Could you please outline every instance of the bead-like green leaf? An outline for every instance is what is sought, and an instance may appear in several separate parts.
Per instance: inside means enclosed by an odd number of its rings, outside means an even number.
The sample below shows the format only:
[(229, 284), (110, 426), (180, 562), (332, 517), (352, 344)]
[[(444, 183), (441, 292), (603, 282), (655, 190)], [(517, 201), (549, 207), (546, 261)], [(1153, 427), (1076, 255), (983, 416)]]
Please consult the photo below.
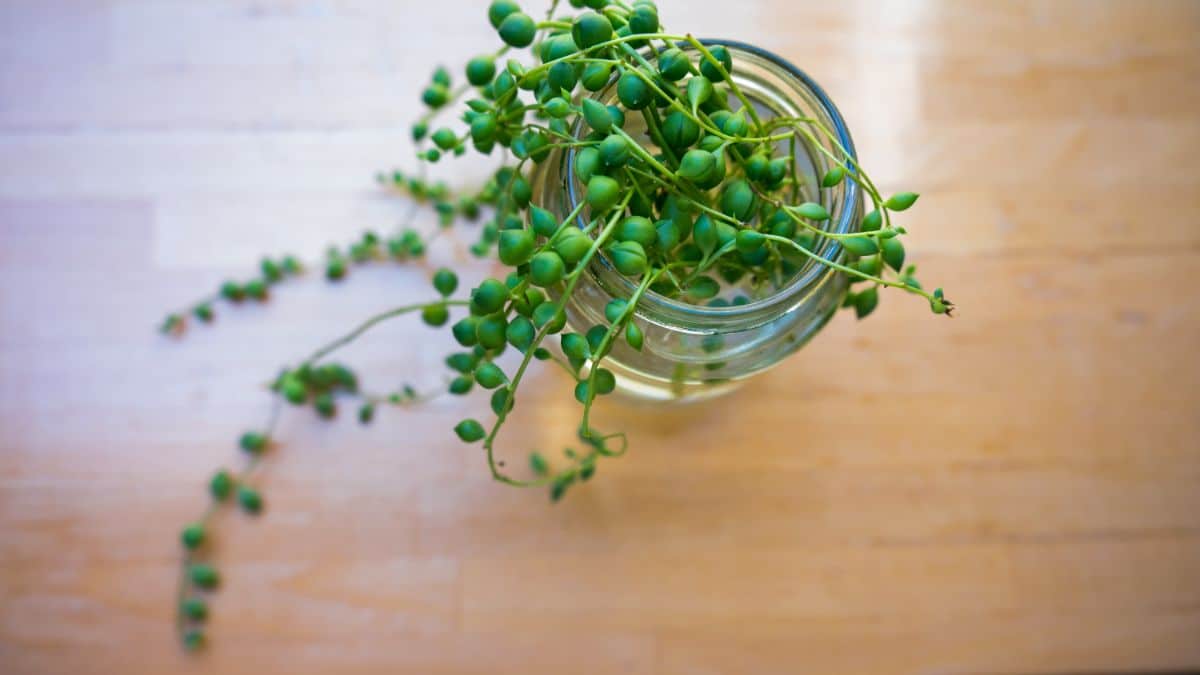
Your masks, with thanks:
[(503, 20), (498, 28), (498, 32), (502, 40), (511, 47), (522, 48), (529, 46), (533, 41), (536, 34), (536, 24), (529, 16), (519, 12), (511, 13)]
[(600, 325), (596, 325), (588, 330), (585, 337), (588, 343), (590, 352), (598, 357), (602, 356), (601, 351), (601, 347), (608, 330), (606, 326)]
[(578, 50), (578, 44), (572, 35), (564, 34), (558, 34), (547, 38), (542, 44), (538, 53), (543, 62), (555, 61), (575, 54)]
[(604, 311), (606, 319), (611, 323), (616, 323), (624, 314), (628, 306), (628, 301), (618, 298), (607, 303)]
[(768, 187), (774, 188), (781, 184), (788, 174), (791, 160), (785, 157), (781, 157), (772, 160), (768, 163), (767, 174), (764, 181)]
[(836, 166), (827, 172), (822, 179), (821, 184), (823, 188), (831, 188), (841, 183), (845, 175), (845, 171), (841, 166)]
[(701, 76), (695, 76), (689, 80), (686, 91), (688, 102), (693, 111), (710, 99), (714, 93), (712, 83), (707, 77)]
[(616, 383), (615, 375), (610, 371), (604, 368), (598, 368), (595, 374), (594, 380), (595, 390), (597, 394), (606, 395), (615, 391)]
[(590, 353), (587, 341), (584, 337), (576, 333), (564, 333), (560, 339), (560, 345), (565, 355), (573, 359), (584, 359), (588, 357)]
[(702, 253), (706, 256), (712, 253), (718, 247), (718, 237), (716, 224), (706, 212), (700, 216), (696, 221), (693, 230), (692, 236), (695, 243), (699, 248)]
[(251, 454), (258, 454), (262, 452), (266, 449), (268, 441), (266, 436), (258, 432), (251, 431), (243, 434), (239, 440), (239, 445), (241, 449)]
[(621, 198), (620, 184), (615, 180), (606, 176), (594, 176), (588, 181), (586, 199), (593, 212), (597, 214), (605, 213), (614, 207)]
[(438, 269), (433, 276), (432, 282), (435, 289), (444, 297), (448, 297), (454, 293), (458, 285), (458, 277), (452, 270), (443, 267)]
[(905, 259), (905, 249), (899, 238), (893, 238), (884, 239), (881, 246), (885, 263), (894, 270), (899, 271), (902, 269)]
[(456, 341), (464, 347), (471, 347), (478, 343), (476, 335), (477, 327), (477, 321), (476, 317), (468, 316), (455, 323), (452, 327), (452, 333)]
[(207, 605), (202, 598), (197, 597), (185, 598), (180, 606), (180, 612), (189, 619), (193, 621), (202, 621), (206, 619), (208, 614)]
[(766, 240), (764, 235), (757, 231), (749, 229), (738, 230), (735, 244), (738, 250), (744, 253), (752, 253), (762, 248)]
[(478, 288), (473, 291), (471, 298), (473, 303), (480, 309), (482, 314), (489, 314), (500, 310), (508, 298), (508, 289), (503, 283), (495, 279), (486, 279)]
[(494, 60), (489, 56), (480, 56), (470, 60), (466, 67), (466, 73), (468, 81), (474, 86), (481, 87), (489, 83), (494, 76), (496, 70)]
[(518, 266), (528, 261), (536, 247), (536, 242), (533, 232), (529, 230), (505, 230), (499, 234), (498, 257), (505, 264), (511, 266)]
[(181, 534), (181, 541), (184, 547), (189, 550), (194, 550), (200, 547), (203, 543), (206, 537), (205, 529), (202, 523), (192, 523), (185, 527)]
[[(575, 478), (573, 474), (567, 474), (556, 479), (551, 486), (550, 497), (552, 502), (559, 502), (565, 494), (570, 485), (574, 482)], [(579, 388), (577, 385), (576, 392), (576, 398), (579, 399)], [(587, 383), (581, 382), (579, 386), (583, 386)]]
[(878, 252), (878, 247), (873, 238), (864, 236), (858, 236), (842, 239), (840, 241), (845, 249), (855, 256), (863, 256), (872, 255)]
[(917, 200), (920, 195), (910, 192), (902, 192), (894, 195), (888, 199), (885, 203), (886, 208), (893, 211), (903, 211), (911, 207)]
[(548, 211), (537, 206), (531, 206), (530, 211), (530, 219), (532, 228), (538, 235), (549, 238), (553, 236), (557, 231), (560, 224), (554, 216)]
[(646, 218), (639, 216), (630, 216), (620, 223), (615, 234), (617, 239), (621, 241), (636, 241), (645, 248), (653, 246), (657, 240), (657, 235), (654, 224)]
[(878, 304), (878, 291), (876, 287), (872, 287), (856, 294), (854, 305), (857, 318), (860, 319), (864, 318), (873, 312)]
[(361, 424), (369, 424), (373, 421), (375, 413), (375, 405), (372, 403), (365, 403), (359, 408), (358, 415), (358, 419)]
[(717, 157), (712, 153), (698, 149), (688, 150), (681, 161), (677, 174), (681, 177), (697, 183), (706, 181), (716, 171)]
[[(578, 72), (573, 64), (566, 62), (556, 62), (550, 68), (547, 74), (547, 80), (551, 89), (547, 92), (552, 95), (560, 91), (564, 91), (568, 92), (573, 91), (578, 80)], [(539, 96), (539, 100), (542, 100), (542, 96)]]
[(586, 147), (577, 152), (574, 166), (576, 174), (581, 181), (586, 184), (595, 175), (602, 171), (604, 167), (603, 159), (598, 149), (594, 147)]
[(637, 351), (641, 351), (644, 343), (644, 335), (641, 329), (631, 320), (625, 327), (625, 338), (630, 347)]
[(586, 49), (607, 41), (611, 40), (613, 36), (612, 25), (607, 18), (593, 11), (586, 11), (579, 15), (575, 20), (572, 27), (572, 36), (576, 44), (581, 48)]
[(450, 150), (457, 144), (458, 140), (456, 135), (450, 128), (441, 128), (436, 131), (431, 138), (435, 145), (442, 150)]
[(432, 327), (440, 327), (446, 324), (449, 318), (449, 312), (447, 306), (442, 303), (433, 303), (425, 306), (422, 310), (421, 317), (423, 322)]
[(574, 390), (574, 395), (577, 401), (582, 404), (587, 405), (589, 400), (594, 398), (594, 390), (588, 379), (581, 380), (583, 381), (578, 382)]
[(513, 0), (493, 0), (489, 6), (488, 15), (489, 21), (494, 28), (498, 28), (504, 20), (510, 15), (520, 11), (520, 6)]
[(209, 485), (209, 491), (213, 498), (218, 501), (222, 501), (227, 498), (231, 491), (234, 484), (233, 478), (229, 472), (225, 470), (219, 470), (211, 479)]
[(549, 287), (561, 281), (565, 274), (565, 265), (561, 256), (556, 251), (544, 251), (534, 256), (530, 263), (530, 280), (535, 284), (542, 287)]
[(184, 634), (182, 639), (184, 648), (190, 652), (195, 652), (203, 649), (206, 643), (205, 635), (203, 631), (199, 629), (189, 629)]
[(860, 229), (864, 232), (871, 232), (879, 230), (883, 223), (882, 213), (878, 210), (873, 210), (864, 217)]
[(556, 97), (546, 102), (545, 106), (545, 110), (547, 114), (556, 119), (560, 119), (565, 118), (570, 115), (572, 111), (570, 105), (565, 99)]
[(599, 148), (600, 154), (605, 164), (609, 168), (618, 168), (625, 165), (629, 160), (632, 152), (629, 144), (625, 137), (614, 134), (602, 141)]
[(477, 338), (479, 345), (488, 350), (497, 350), (503, 347), (506, 341), (507, 322), (504, 316), (497, 314), (481, 318), (477, 324)]
[(531, 470), (538, 476), (546, 476), (549, 472), (549, 466), (547, 461), (544, 456), (537, 452), (533, 452), (530, 456), (529, 461)]
[(629, 15), (628, 25), (630, 33), (636, 35), (653, 33), (658, 30), (659, 22), (657, 11), (652, 4), (640, 4), (634, 3), (633, 12)]
[(566, 319), (564, 312), (560, 311), (554, 302), (544, 302), (535, 309), (533, 318), (535, 325), (540, 329), (545, 330), (547, 334), (554, 334), (559, 332), (565, 327)]
[(308, 392), (307, 388), (303, 382), (297, 377), (290, 373), (281, 378), (280, 391), (283, 395), (285, 399), (294, 405), (302, 405), (307, 402)]
[(810, 220), (821, 221), (828, 220), (830, 215), (823, 205), (811, 202), (805, 202), (794, 209), (799, 215)]
[(232, 302), (239, 302), (244, 299), (245, 295), (244, 290), (237, 282), (227, 281), (220, 286), (220, 294), (223, 298)]
[(725, 214), (741, 222), (748, 221), (755, 211), (757, 199), (748, 182), (744, 180), (739, 179), (729, 182), (722, 194), (721, 209)]
[(506, 331), (506, 337), (508, 342), (519, 350), (523, 352), (531, 346), (535, 335), (535, 329), (531, 321), (527, 318), (522, 316), (517, 318), (510, 322)]
[(318, 395), (314, 398), (313, 405), (319, 416), (325, 419), (331, 419), (336, 416), (337, 407), (332, 394), (327, 392)]
[(664, 139), (673, 149), (681, 149), (689, 147), (696, 143), (700, 136), (701, 128), (693, 119), (681, 111), (674, 111), (667, 115), (662, 124), (661, 131)]
[(723, 132), (730, 136), (739, 137), (745, 136), (749, 130), (748, 122), (745, 115), (739, 112), (726, 117), (721, 127)]
[(881, 271), (881, 260), (876, 256), (872, 255), (861, 259), (854, 264), (854, 267), (864, 274), (873, 277), (878, 277)]
[(611, 129), (614, 122), (613, 117), (608, 107), (596, 100), (589, 98), (583, 98), (581, 105), (584, 118), (590, 127), (599, 132), (604, 133), (608, 133)]
[(560, 234), (554, 244), (554, 249), (566, 264), (574, 264), (582, 260), (591, 248), (593, 243), (589, 237), (577, 228), (569, 227)]
[(251, 514), (257, 514), (262, 510), (263, 502), (261, 495), (258, 491), (248, 486), (243, 485), (238, 487), (238, 500), (239, 504), (244, 511)]
[(202, 563), (195, 563), (190, 566), (188, 570), (188, 575), (192, 584), (200, 588), (207, 589), (215, 588), (220, 583), (220, 576), (216, 569), (210, 565)]
[(630, 110), (640, 110), (648, 105), (653, 98), (653, 94), (648, 86), (639, 76), (632, 72), (626, 72), (618, 79), (617, 90), (618, 98), (625, 107)]
[(678, 81), (687, 75), (689, 71), (690, 62), (687, 56), (679, 48), (669, 48), (659, 54), (659, 72), (665, 80), (672, 82)]
[(592, 92), (596, 92), (603, 89), (608, 85), (612, 75), (612, 66), (607, 63), (589, 63), (585, 68), (581, 77), (580, 81), (584, 88)]
[(693, 280), (687, 287), (687, 293), (693, 297), (703, 300), (713, 298), (720, 292), (720, 285), (710, 277), (702, 276)]
[(464, 395), (470, 392), (474, 384), (473, 376), (465, 375), (460, 375), (453, 379), (448, 386), (448, 391), (454, 395)]
[(655, 245), (659, 251), (668, 252), (681, 242), (682, 234), (680, 228), (673, 220), (664, 220), (658, 222), (655, 227), (656, 233), (656, 238)]
[(473, 419), (465, 419), (455, 426), (454, 431), (463, 442), (469, 443), (473, 443), (483, 439), (486, 434), (484, 429), (480, 423)]
[(621, 273), (627, 276), (636, 276), (641, 274), (645, 271), (647, 264), (647, 257), (642, 246), (633, 240), (617, 243), (609, 252), (614, 265)]

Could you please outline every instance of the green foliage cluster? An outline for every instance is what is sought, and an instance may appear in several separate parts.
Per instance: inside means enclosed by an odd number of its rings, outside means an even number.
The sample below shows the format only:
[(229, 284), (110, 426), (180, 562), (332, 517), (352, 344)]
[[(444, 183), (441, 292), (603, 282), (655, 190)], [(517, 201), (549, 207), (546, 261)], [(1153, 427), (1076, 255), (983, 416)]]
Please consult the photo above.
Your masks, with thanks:
[[(185, 646), (200, 647), (208, 611), (203, 594), (219, 585), (219, 573), (207, 556), (211, 513), (232, 499), (248, 514), (260, 513), (265, 502), (251, 480), (254, 467), (273, 449), (272, 432), (281, 406), (309, 406), (322, 418), (335, 418), (343, 401), (356, 401), (358, 420), (370, 424), (380, 406), (412, 404), (425, 398), (409, 386), (382, 396), (364, 392), (355, 371), (326, 357), (379, 323), (401, 315), (418, 314), (428, 326), (448, 331), (460, 348), (446, 358), (449, 395), (464, 396), (478, 388), (489, 392), (493, 418), (461, 420), (452, 431), (465, 444), (481, 444), (493, 479), (513, 486), (546, 486), (553, 501), (594, 475), (599, 461), (626, 452), (625, 434), (600, 432), (591, 422), (594, 401), (615, 391), (616, 378), (603, 362), (618, 342), (642, 351), (646, 338), (635, 309), (649, 292), (691, 303), (715, 305), (748, 303), (749, 297), (718, 298), (724, 286), (748, 289), (751, 294), (778, 287), (809, 263), (844, 272), (855, 285), (843, 303), (862, 318), (877, 309), (880, 288), (893, 287), (924, 298), (933, 314), (950, 314), (953, 308), (940, 289), (926, 292), (907, 265), (902, 229), (891, 218), (916, 203), (916, 193), (882, 194), (830, 129), (814, 118), (762, 117), (731, 76), (738, 66), (729, 49), (666, 31), (649, 0), (571, 0), (567, 11), (555, 0), (543, 20), (535, 20), (510, 0), (494, 0), (486, 14), (503, 46), (467, 61), (461, 86), (446, 68), (438, 68), (420, 96), (429, 110), (411, 129), (423, 164), (469, 155), (502, 153), (509, 159), (476, 195), (456, 197), (445, 185), (398, 173), (378, 175), (379, 183), (433, 209), (441, 227), (490, 214), (469, 250), (479, 257), (495, 256), (506, 272), (462, 293), (454, 270), (440, 268), (433, 276), (434, 299), (381, 313), (274, 378), (270, 387), (276, 403), (268, 425), (243, 435), (238, 443), (249, 459), (242, 472), (218, 471), (208, 485), (214, 507), (180, 534), (185, 552), (179, 594), (178, 627)], [(512, 476), (495, 457), (496, 438), (518, 402), (517, 393), (532, 361), (555, 361), (571, 376), (580, 410), (578, 445), (553, 460), (536, 451), (529, 456), (528, 477)], [(408, 226), (390, 238), (370, 233), (344, 247), (331, 248), (319, 266), (329, 281), (342, 281), (354, 266), (422, 258), (431, 239)], [(215, 294), (165, 319), (163, 332), (182, 333), (190, 320), (212, 322), (217, 302), (265, 301), (273, 287), (307, 268), (289, 256), (262, 260), (260, 274), (246, 282), (226, 281)], [(568, 330), (564, 309), (587, 267), (601, 256), (632, 282), (629, 297), (610, 301), (600, 324)], [(584, 199), (564, 218), (534, 203), (529, 170), (559, 150), (570, 153)], [(854, 182), (869, 199), (870, 208), (853, 232), (830, 233), (826, 196), (848, 182)], [(829, 169), (812, 185), (796, 169), (799, 146), (821, 151)], [(505, 370), (497, 359), (510, 348), (520, 354), (519, 366)], [(460, 101), (464, 105), (458, 122), (434, 123)], [(645, 138), (626, 131), (635, 115), (645, 124)]]

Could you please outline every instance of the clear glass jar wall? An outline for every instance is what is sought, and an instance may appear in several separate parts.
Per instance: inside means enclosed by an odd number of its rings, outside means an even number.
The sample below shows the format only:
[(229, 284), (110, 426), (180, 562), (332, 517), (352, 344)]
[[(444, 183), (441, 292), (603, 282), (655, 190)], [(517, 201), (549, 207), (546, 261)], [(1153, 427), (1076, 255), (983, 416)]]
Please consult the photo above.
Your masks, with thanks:
[[(768, 292), (755, 294), (735, 284), (725, 286), (716, 306), (701, 306), (678, 301), (650, 292), (639, 302), (634, 320), (645, 333), (644, 349), (639, 353), (620, 340), (602, 363), (617, 376), (618, 389), (629, 395), (657, 400), (695, 400), (725, 393), (749, 376), (771, 367), (804, 345), (831, 317), (844, 298), (849, 283), (844, 275), (806, 259), (790, 279), (769, 285)], [(763, 117), (814, 117), (831, 130), (853, 156), (853, 142), (838, 111), (817, 84), (785, 60), (753, 46), (725, 40), (709, 40), (706, 45), (724, 44), (733, 55), (735, 81)], [(832, 166), (814, 146), (798, 142), (782, 149), (795, 154), (797, 172), (806, 191), (803, 200), (820, 202), (832, 216), (823, 226), (829, 231), (843, 233), (855, 230), (862, 216), (862, 197), (856, 183), (847, 179), (833, 189), (820, 189), (818, 177)], [(635, 290), (634, 282), (616, 272), (606, 258), (598, 256), (580, 280), (566, 307), (569, 328), (582, 334), (596, 324), (605, 324), (604, 307), (614, 298), (629, 298)], [(535, 168), (533, 176), (534, 202), (565, 219), (583, 197), (583, 187), (573, 174), (574, 150), (556, 152)], [(652, 148), (639, 114), (630, 114), (624, 129)], [(840, 245), (826, 237), (814, 245), (830, 260), (841, 256)], [(588, 130), (577, 127), (576, 136), (583, 137)], [(828, 150), (835, 151), (833, 143), (822, 138)], [(615, 102), (615, 92), (605, 94)]]

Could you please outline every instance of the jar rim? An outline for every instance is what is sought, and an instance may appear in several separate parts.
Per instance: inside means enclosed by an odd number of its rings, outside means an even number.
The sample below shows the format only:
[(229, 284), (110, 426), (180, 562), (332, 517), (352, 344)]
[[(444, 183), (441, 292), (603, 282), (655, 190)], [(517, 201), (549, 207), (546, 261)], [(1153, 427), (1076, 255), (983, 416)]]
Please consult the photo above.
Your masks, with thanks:
[[(676, 326), (683, 324), (695, 326), (720, 325), (766, 315), (768, 319), (800, 303), (808, 292), (819, 287), (838, 270), (817, 262), (793, 278), (791, 282), (766, 296), (741, 305), (707, 306), (677, 301), (648, 290), (640, 300), (636, 311), (645, 318), (662, 319)], [(825, 91), (809, 75), (789, 61), (766, 49), (736, 40), (706, 38), (698, 41), (705, 46), (721, 46), (759, 60), (777, 68), (782, 76), (792, 79), (794, 84), (810, 93), (831, 123), (831, 130), (853, 161), (857, 159), (853, 141), (842, 115)], [(861, 188), (856, 180), (845, 180), (846, 192), (836, 219), (826, 231), (838, 234), (850, 233), (855, 226), (856, 206), (861, 198)], [(572, 151), (565, 156), (567, 176), (566, 184), (570, 205), (578, 204), (581, 199), (573, 179), (574, 165)], [(827, 259), (836, 260), (842, 255), (841, 246), (836, 238), (826, 238), (821, 254)], [(636, 285), (625, 277), (619, 277), (631, 293)], [(687, 44), (680, 44), (681, 49), (695, 49)], [(847, 174), (852, 175), (857, 172), (851, 166)]]

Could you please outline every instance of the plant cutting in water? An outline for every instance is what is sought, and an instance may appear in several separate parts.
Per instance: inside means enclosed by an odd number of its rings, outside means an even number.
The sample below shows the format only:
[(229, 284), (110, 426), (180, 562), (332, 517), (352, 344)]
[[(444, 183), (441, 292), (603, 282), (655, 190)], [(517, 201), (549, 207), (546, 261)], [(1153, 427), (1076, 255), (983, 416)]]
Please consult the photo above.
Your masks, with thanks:
[[(231, 499), (252, 515), (264, 507), (252, 473), (268, 448), (281, 407), (311, 405), (319, 416), (332, 419), (343, 402), (356, 401), (358, 420), (367, 425), (382, 407), (411, 405), (426, 397), (408, 386), (392, 393), (368, 394), (351, 368), (328, 359), (333, 353), (384, 321), (412, 313), (433, 328), (447, 328), (461, 349), (447, 356), (450, 395), (466, 395), (477, 387), (490, 391), (492, 418), (463, 420), (452, 430), (464, 444), (482, 444), (492, 478), (507, 485), (548, 488), (553, 501), (594, 474), (599, 460), (626, 452), (625, 434), (599, 431), (592, 421), (593, 402), (617, 389), (617, 377), (603, 364), (617, 343), (639, 352), (648, 347), (636, 311), (648, 293), (697, 306), (745, 305), (778, 290), (811, 265), (837, 270), (854, 284), (842, 303), (862, 319), (877, 308), (880, 288), (894, 287), (922, 299), (933, 313), (949, 315), (954, 307), (941, 290), (925, 291), (905, 262), (904, 228), (893, 223), (893, 214), (909, 209), (918, 197), (909, 191), (884, 197), (831, 128), (817, 118), (767, 114), (754, 105), (732, 76), (738, 66), (728, 48), (664, 29), (652, 1), (571, 0), (569, 10), (556, 0), (539, 22), (510, 0), (494, 0), (486, 13), (504, 46), (468, 61), (462, 86), (444, 69), (438, 68), (421, 97), (429, 110), (412, 128), (421, 164), (453, 160), (468, 153), (503, 154), (507, 160), (477, 194), (455, 196), (445, 185), (398, 172), (378, 177), (382, 184), (436, 210), (442, 228), (487, 217), (470, 252), (481, 258), (496, 255), (505, 272), (462, 294), (455, 271), (441, 268), (432, 276), (433, 298), (380, 313), (302, 360), (283, 368), (273, 380), (274, 403), (267, 425), (243, 434), (238, 445), (250, 458), (242, 472), (218, 471), (209, 482), (212, 504), (202, 518), (182, 530), (183, 556), (177, 611), (179, 635), (189, 649), (202, 646), (208, 607), (202, 593), (219, 586), (219, 573), (205, 552), (211, 514)], [(554, 361), (570, 374), (580, 407), (579, 446), (553, 461), (535, 451), (519, 476), (495, 458), (495, 445), (532, 361)], [(165, 319), (163, 332), (182, 334), (189, 321), (212, 322), (217, 302), (265, 301), (274, 286), (306, 269), (290, 256), (263, 260), (260, 275), (245, 283), (226, 281), (217, 294)], [(422, 258), (430, 239), (407, 227), (391, 238), (369, 233), (346, 248), (330, 249), (323, 264), (326, 278), (338, 282), (358, 263)], [(568, 326), (565, 309), (584, 273), (603, 264), (628, 280), (628, 293), (609, 302), (595, 326)], [(564, 216), (533, 202), (530, 170), (557, 152), (567, 152), (581, 197)], [(870, 204), (852, 232), (832, 232), (826, 196), (843, 183), (855, 184)], [(819, 153), (823, 170), (811, 176), (797, 169), (800, 151)], [(510, 347), (522, 355), (518, 365), (505, 371), (496, 359)], [(450, 109), (462, 109), (459, 121), (435, 122)]]

